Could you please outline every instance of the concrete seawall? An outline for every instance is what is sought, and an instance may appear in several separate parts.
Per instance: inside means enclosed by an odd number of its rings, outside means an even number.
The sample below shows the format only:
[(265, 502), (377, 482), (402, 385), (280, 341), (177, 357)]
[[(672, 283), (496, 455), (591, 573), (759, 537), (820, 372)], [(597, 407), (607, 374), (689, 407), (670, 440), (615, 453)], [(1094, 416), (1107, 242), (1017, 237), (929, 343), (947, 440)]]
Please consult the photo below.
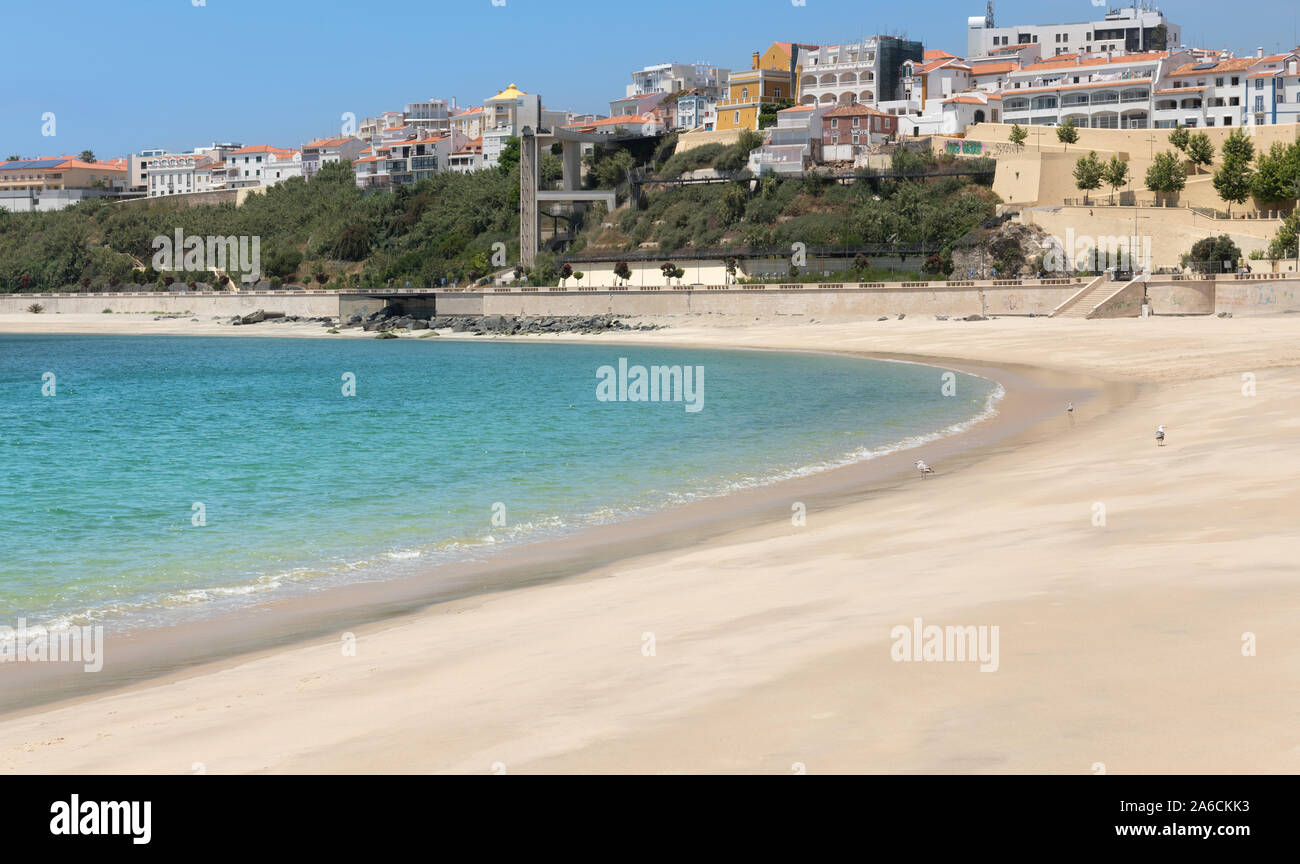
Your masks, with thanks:
[[(888, 315), (993, 316), (1047, 315), (1087, 283), (1082, 277), (1073, 279), (851, 284), (806, 284), (576, 289), (538, 288), (489, 288), (481, 291), (425, 292), (415, 290), (360, 292), (311, 291), (59, 294), (0, 294), (0, 314), (23, 313), (33, 303), (43, 304), (46, 314), (140, 313), (191, 314), (197, 317), (230, 316), (262, 310), (306, 317), (369, 315), (395, 302), (410, 314), (568, 316), (611, 314), (626, 317), (703, 314), (774, 317), (857, 318)], [(1267, 314), (1300, 309), (1300, 278), (1264, 274), (1197, 279), (1152, 279), (1145, 288), (1155, 315)], [(1114, 300), (1105, 317), (1132, 317), (1140, 313), (1141, 285)]]
[(1276, 281), (1264, 279), (1246, 279), (1232, 282), (1219, 281), (1215, 286), (1215, 310), (1230, 312), (1236, 315), (1269, 314), (1291, 311), (1300, 311), (1300, 279)]
[(306, 317), (337, 316), (339, 312), (339, 295), (334, 292), (283, 291), (250, 293), (210, 292), (163, 292), (83, 294), (14, 294), (0, 295), (0, 313), (24, 313), (33, 302), (44, 306), (44, 314), (95, 314), (110, 310), (114, 313), (154, 313), (177, 314), (192, 313), (197, 317), (246, 315), (261, 309)]

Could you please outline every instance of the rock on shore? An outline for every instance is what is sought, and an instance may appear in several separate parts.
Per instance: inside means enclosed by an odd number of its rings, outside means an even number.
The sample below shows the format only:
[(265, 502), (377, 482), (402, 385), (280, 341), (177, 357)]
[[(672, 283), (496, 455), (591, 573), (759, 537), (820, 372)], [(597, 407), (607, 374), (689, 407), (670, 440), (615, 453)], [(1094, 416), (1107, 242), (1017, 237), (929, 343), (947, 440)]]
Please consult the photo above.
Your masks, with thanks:
[(473, 335), (532, 335), (564, 333), (592, 334), (605, 332), (661, 329), (662, 325), (646, 324), (628, 324), (615, 315), (579, 316), (438, 316), (424, 318), (402, 314), (390, 309), (367, 316), (353, 315), (341, 328), (360, 328), (368, 332), (380, 332), (394, 330), (446, 330)]

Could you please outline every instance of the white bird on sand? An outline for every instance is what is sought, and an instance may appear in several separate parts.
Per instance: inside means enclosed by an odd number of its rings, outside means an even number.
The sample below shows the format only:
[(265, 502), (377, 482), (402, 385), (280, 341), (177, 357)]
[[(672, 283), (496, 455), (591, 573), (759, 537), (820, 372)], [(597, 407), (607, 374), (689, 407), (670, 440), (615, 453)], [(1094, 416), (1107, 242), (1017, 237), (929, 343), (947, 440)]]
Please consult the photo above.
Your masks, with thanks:
[(1073, 414), (1074, 408), (1072, 401), (1067, 403), (1066, 410), (1067, 414)]
[(1155, 437), (1158, 446), (1165, 446), (1165, 425), (1159, 425), (1156, 431)]
[(922, 460), (916, 460), (915, 466), (921, 474), (923, 478), (928, 474), (936, 473), (928, 464)]

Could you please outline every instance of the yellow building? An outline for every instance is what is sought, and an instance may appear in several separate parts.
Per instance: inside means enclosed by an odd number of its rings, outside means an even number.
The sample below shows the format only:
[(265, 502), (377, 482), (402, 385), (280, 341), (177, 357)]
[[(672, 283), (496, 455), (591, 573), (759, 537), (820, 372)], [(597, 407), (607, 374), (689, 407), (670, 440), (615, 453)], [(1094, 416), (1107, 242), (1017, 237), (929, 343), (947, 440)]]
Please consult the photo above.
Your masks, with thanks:
[(763, 104), (776, 105), (786, 101), (793, 103), (796, 99), (795, 84), (799, 49), (811, 47), (792, 43), (776, 42), (765, 52), (753, 52), (750, 70), (733, 72), (729, 79), (727, 96), (717, 104), (717, 130), (757, 129), (760, 109)]

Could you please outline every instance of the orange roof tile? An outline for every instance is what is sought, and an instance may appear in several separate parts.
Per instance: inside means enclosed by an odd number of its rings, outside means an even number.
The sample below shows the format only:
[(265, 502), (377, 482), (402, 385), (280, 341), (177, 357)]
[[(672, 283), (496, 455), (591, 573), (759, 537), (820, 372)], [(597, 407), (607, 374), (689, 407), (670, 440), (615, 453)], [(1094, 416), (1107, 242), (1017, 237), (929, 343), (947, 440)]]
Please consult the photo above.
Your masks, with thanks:
[(1015, 71), (1021, 68), (1016, 62), (1000, 62), (998, 63), (984, 63), (972, 64), (971, 69), (972, 75), (977, 75), (1000, 74)]
[(859, 104), (844, 106), (833, 109), (827, 112), (822, 116), (826, 117), (857, 116), (873, 115), (886, 116), (893, 116), (874, 108)]
[(334, 138), (313, 140), (304, 145), (304, 148), (309, 147), (328, 147), (339, 146), (349, 141), (354, 140), (353, 136), (343, 136)]
[(1197, 75), (1204, 75), (1212, 73), (1240, 71), (1244, 71), (1262, 61), (1258, 58), (1252, 57), (1248, 58), (1232, 58), (1216, 63), (1213, 67), (1197, 69), (1196, 66), (1203, 66), (1207, 64), (1187, 64), (1172, 72), (1170, 76)]

